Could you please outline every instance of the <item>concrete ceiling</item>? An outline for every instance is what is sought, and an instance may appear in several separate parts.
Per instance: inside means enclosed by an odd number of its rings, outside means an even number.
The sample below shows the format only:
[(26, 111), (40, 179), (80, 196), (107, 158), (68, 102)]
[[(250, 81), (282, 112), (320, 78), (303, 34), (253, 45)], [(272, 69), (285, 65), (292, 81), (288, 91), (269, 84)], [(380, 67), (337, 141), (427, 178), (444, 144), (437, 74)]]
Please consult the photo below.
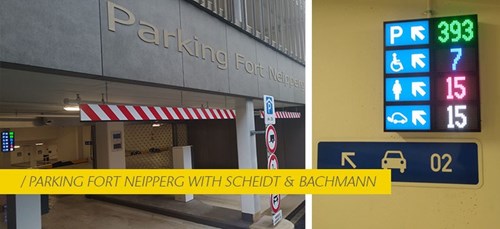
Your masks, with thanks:
[[(194, 107), (209, 107), (234, 109), (236, 97), (164, 88), (100, 80), (66, 76), (19, 70), (0, 68), (0, 121), (8, 119), (16, 119), (40, 117), (78, 117), (78, 112), (63, 111), (65, 97), (74, 101), (78, 93), (83, 102), (92, 103), (100, 103), (103, 94), (108, 103), (113, 104), (142, 105), (167, 106)], [(255, 109), (262, 109), (264, 103), (259, 99), (254, 99)], [(276, 107), (296, 106), (292, 104), (277, 103)]]

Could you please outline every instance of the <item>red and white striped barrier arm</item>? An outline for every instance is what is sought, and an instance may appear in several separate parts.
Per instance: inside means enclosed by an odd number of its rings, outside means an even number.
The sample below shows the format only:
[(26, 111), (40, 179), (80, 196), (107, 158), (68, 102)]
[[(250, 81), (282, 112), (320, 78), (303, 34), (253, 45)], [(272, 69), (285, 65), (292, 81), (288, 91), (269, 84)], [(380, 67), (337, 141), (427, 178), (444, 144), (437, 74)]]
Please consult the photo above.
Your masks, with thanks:
[(235, 114), (234, 110), (226, 109), (202, 108), (163, 107), (151, 106), (113, 105), (101, 104), (80, 104), (80, 121), (139, 121), (174, 120), (197, 120), (220, 119), (235, 119)]
[[(290, 112), (276, 111), (275, 113), (275, 117), (279, 119), (296, 119), (301, 118), (301, 113), (299, 112)], [(264, 113), (262, 110), (260, 113), (260, 117), (263, 118), (264, 118)]]

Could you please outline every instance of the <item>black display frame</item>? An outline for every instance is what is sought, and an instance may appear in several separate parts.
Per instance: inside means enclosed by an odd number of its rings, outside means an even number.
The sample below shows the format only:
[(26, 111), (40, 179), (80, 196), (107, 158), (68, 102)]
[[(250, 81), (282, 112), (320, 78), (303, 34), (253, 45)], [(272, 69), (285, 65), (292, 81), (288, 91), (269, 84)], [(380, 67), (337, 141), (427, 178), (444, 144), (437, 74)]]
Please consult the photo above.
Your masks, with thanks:
[[(433, 18), (422, 18), (409, 20), (387, 21), (383, 23), (383, 29), (384, 33), (383, 38), (383, 69), (384, 73), (383, 82), (384, 85), (383, 90), (384, 95), (383, 120), (384, 132), (481, 132), (480, 82), (479, 59), (479, 34), (478, 17), (476, 13), (469, 15), (463, 15)], [(386, 111), (386, 106), (398, 106), (401, 105), (428, 105), (430, 109), (430, 129), (388, 129), (386, 125), (386, 120), (387, 116)], [(429, 89), (430, 96), (428, 101), (386, 101), (385, 93), (387, 88), (386, 79), (393, 78), (420, 77), (418, 76), (428, 76), (430, 84)], [(406, 49), (429, 49), (429, 72), (408, 73), (400, 74), (390, 74), (386, 73), (386, 52), (394, 50), (403, 50)], [(428, 44), (390, 46), (386, 46), (386, 25), (396, 23), (417, 22), (420, 21), (428, 21)], [(473, 22), (474, 31), (473, 38), (468, 42), (461, 42), (441, 44), (438, 40), (439, 31), (437, 25), (442, 21), (464, 20), (469, 19)], [(443, 85), (439, 81), (447, 78), (447, 74), (465, 73), (469, 80), (467, 85), (472, 85), (472, 94), (469, 99), (448, 101), (437, 97), (442, 94), (438, 85)], [(467, 53), (471, 59), (465, 60), (466, 65), (472, 68), (465, 71), (442, 71), (443, 67), (440, 67), (442, 57), (438, 58), (438, 53), (458, 46), (467, 49)], [(472, 110), (468, 114), (467, 126), (463, 128), (448, 128), (441, 123), (446, 121), (442, 117), (443, 112), (442, 107), (452, 106), (465, 105)], [(474, 119), (469, 121), (469, 117)]]

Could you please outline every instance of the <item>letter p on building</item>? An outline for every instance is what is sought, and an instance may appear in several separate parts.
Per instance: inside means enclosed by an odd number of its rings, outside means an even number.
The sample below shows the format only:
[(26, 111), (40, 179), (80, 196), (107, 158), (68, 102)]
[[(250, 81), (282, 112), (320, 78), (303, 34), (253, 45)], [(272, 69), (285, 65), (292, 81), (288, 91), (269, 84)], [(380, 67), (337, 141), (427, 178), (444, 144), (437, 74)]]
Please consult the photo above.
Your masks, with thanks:
[[(112, 2), (108, 1), (107, 7), (108, 9), (108, 28), (109, 30), (114, 32), (116, 23), (118, 23), (124, 25), (131, 25), (136, 22), (135, 21), (135, 17), (133, 13), (129, 10)], [(127, 15), (128, 19), (124, 20), (120, 19), (117, 18), (115, 14), (115, 9), (117, 9), (121, 11), (125, 14)]]

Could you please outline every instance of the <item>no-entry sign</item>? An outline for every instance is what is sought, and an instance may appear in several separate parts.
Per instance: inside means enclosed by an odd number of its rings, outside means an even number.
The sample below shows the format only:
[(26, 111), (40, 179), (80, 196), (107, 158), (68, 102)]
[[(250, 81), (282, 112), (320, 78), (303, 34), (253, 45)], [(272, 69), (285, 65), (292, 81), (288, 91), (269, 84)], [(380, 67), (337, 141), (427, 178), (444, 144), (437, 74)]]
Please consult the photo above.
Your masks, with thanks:
[(277, 146), (277, 134), (275, 129), (273, 125), (269, 125), (266, 127), (266, 131), (265, 136), (267, 150), (272, 154), (274, 154), (276, 150)]
[(277, 213), (280, 209), (280, 195), (278, 194), (271, 194), (270, 203), (271, 201), (271, 208), (273, 212), (273, 213)]
[(268, 158), (268, 169), (277, 169), (279, 168), (278, 164), (278, 160), (275, 154), (271, 154)]

